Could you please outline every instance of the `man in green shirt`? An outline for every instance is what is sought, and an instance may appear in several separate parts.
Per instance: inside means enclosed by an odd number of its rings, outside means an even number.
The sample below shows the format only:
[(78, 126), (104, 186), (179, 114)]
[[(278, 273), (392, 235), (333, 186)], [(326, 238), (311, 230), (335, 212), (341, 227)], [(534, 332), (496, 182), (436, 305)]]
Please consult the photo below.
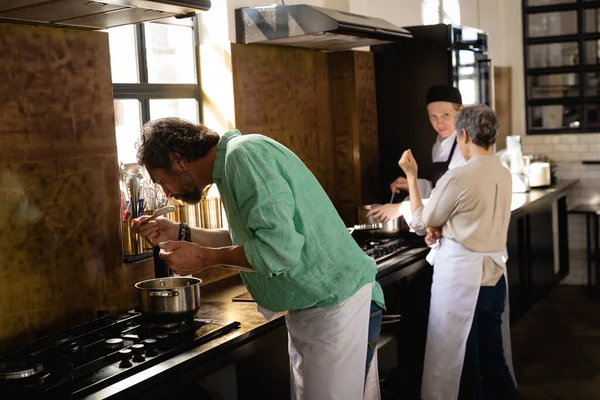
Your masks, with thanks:
[(160, 255), (173, 271), (181, 275), (197, 273), (208, 267), (217, 266), (240, 270), (243, 281), (264, 315), (285, 311), (290, 341), (289, 349), (295, 397), (299, 399), (362, 399), (371, 300), (380, 307), (384, 307), (383, 292), (375, 281), (376, 265), (355, 243), (323, 189), (303, 163), (290, 150), (273, 140), (260, 135), (242, 135), (237, 131), (226, 132), (222, 137), (205, 127), (175, 118), (165, 118), (149, 122), (143, 129), (138, 151), (138, 162), (146, 167), (153, 181), (161, 185), (166, 195), (191, 203), (197, 203), (201, 198), (201, 188), (216, 182), (228, 218), (229, 232), (222, 230), (191, 229), (187, 241), (175, 240), (179, 227), (163, 219), (140, 226), (138, 231), (148, 240), (161, 248)]

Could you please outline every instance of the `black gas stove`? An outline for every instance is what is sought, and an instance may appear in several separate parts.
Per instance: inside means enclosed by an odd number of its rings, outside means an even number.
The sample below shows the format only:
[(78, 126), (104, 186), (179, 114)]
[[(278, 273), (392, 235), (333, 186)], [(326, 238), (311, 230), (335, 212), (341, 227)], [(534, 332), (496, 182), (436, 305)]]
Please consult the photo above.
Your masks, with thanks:
[(399, 237), (381, 238), (372, 237), (364, 240), (359, 243), (359, 245), (363, 251), (378, 263), (395, 256), (411, 247), (405, 240)]
[(25, 398), (81, 398), (166, 360), (188, 349), (196, 347), (239, 327), (239, 322), (191, 319), (161, 324), (151, 323), (139, 312), (129, 311), (96, 319), (68, 330), (65, 335), (57, 339), (45, 338), (31, 343), (23, 349), (0, 358), (0, 392), (3, 398), (14, 398), (28, 396)]

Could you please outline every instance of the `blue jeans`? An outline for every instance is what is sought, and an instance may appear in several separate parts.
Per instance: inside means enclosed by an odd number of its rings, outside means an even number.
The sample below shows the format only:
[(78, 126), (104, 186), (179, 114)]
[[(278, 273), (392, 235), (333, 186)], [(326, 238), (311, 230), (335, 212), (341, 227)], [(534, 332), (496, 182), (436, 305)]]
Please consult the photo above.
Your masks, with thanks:
[(371, 362), (373, 358), (377, 343), (379, 339), (381, 330), (382, 318), (382, 308), (378, 306), (375, 302), (371, 302), (368, 335), (368, 344), (366, 364), (365, 375), (365, 382), (368, 373)]
[(504, 357), (501, 327), (506, 295), (506, 281), (504, 275), (494, 287), (481, 287), (477, 301), (473, 322), (469, 336), (467, 340), (465, 358), (461, 377), (459, 397), (460, 400), (480, 400), (487, 399), (512, 400), (517, 398), (516, 388)]

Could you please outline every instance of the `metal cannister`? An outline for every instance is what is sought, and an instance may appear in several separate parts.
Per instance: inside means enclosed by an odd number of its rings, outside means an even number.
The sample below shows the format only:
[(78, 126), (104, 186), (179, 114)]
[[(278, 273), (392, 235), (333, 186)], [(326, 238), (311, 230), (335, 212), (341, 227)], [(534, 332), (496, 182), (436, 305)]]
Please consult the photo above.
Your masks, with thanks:
[(218, 229), (223, 228), (222, 210), (220, 197), (216, 196), (207, 196), (213, 186), (212, 184), (207, 186), (203, 189), (201, 199), (199, 203), (199, 219), (200, 227), (206, 229)]
[(176, 210), (172, 219), (176, 222), (182, 222), (186, 223), (190, 226), (195, 227), (199, 227), (198, 220), (198, 208), (198, 204), (191, 204), (183, 203), (175, 205)]
[(200, 219), (201, 227), (207, 229), (219, 229), (223, 227), (222, 215), (221, 206), (221, 199), (217, 197), (210, 197), (204, 198), (200, 201)]
[(141, 254), (144, 252), (144, 245), (145, 241), (142, 239), (138, 233), (133, 232), (129, 220), (121, 221), (122, 235), (122, 241), (124, 256), (131, 256)]

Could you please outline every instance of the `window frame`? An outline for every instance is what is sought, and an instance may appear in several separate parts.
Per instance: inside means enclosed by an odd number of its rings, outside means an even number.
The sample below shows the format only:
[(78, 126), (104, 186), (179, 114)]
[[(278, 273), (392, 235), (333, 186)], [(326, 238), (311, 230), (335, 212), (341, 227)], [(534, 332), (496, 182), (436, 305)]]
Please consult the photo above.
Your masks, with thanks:
[[(528, 6), (528, 0), (522, 0), (523, 52), (524, 78), (526, 134), (531, 135), (564, 134), (579, 134), (596, 133), (600, 131), (600, 127), (590, 127), (588, 119), (587, 106), (591, 105), (600, 104), (600, 96), (587, 96), (587, 73), (600, 72), (600, 64), (588, 64), (586, 44), (589, 40), (600, 40), (600, 32), (592, 33), (586, 33), (585, 11), (591, 9), (596, 9), (600, 11), (600, 0), (579, 0), (569, 3), (535, 6)], [(533, 68), (529, 67), (529, 46), (541, 44), (555, 44), (573, 42), (577, 43), (578, 57), (578, 64), (566, 66)], [(555, 74), (576, 74), (579, 79), (579, 95), (575, 96), (540, 99), (532, 99), (529, 94), (530, 84), (530, 79), (537, 76)], [(577, 34), (536, 37), (529, 37), (529, 16), (536, 14), (575, 11), (577, 20)], [(532, 108), (549, 105), (578, 106), (580, 114), (579, 121), (581, 126), (572, 128), (566, 127), (553, 129), (549, 128), (531, 128), (531, 117), (530, 113)]]
[(193, 49), (196, 77), (196, 84), (148, 83), (148, 66), (146, 50), (146, 42), (145, 23), (134, 24), (134, 38), (136, 45), (136, 55), (138, 79), (138, 83), (113, 83), (113, 100), (119, 100), (134, 99), (140, 102), (141, 127), (150, 120), (150, 100), (161, 99), (196, 99), (198, 106), (198, 120), (203, 121), (202, 108), (201, 83), (198, 43), (198, 19), (195, 15), (183, 18), (172, 17), (149, 22), (192, 27), (193, 34)]

